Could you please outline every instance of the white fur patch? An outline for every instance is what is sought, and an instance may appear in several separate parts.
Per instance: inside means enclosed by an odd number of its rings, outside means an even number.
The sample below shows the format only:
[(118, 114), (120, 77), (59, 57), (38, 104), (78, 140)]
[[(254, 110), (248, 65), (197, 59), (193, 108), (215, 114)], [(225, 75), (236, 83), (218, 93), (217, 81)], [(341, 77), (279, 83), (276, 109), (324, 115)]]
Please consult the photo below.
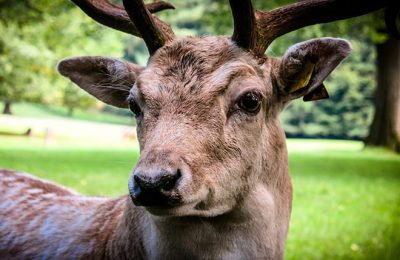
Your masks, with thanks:
[(34, 188), (32, 189), (27, 189), (26, 192), (30, 194), (37, 194), (45, 192), (43, 191), (45, 190)]

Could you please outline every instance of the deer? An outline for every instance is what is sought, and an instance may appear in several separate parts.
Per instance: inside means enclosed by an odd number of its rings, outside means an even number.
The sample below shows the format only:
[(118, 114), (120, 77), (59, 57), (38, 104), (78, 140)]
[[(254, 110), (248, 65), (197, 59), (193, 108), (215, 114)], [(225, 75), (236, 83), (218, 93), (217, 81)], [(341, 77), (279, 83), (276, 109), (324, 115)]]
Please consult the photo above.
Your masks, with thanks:
[(7, 170), (0, 170), (0, 259), (186, 259), (191, 257), (197, 259), (283, 259), (291, 212), (292, 186), (288, 168), (288, 158), (285, 135), (279, 120), (279, 113), (294, 100), (302, 97), (306, 101), (329, 98), (323, 82), (351, 51), (351, 44), (344, 39), (328, 37), (308, 40), (294, 45), (287, 50), (283, 57), (269, 57), (264, 54), (273, 40), (287, 33), (310, 25), (358, 16), (384, 7), (385, 1), (366, 1), (354, 7), (339, 0), (319, 0), (303, 1), (268, 11), (254, 10), (250, 0), (229, 0), (234, 22), (233, 36), (212, 36), (176, 38), (170, 26), (155, 16), (156, 12), (174, 7), (165, 1), (145, 5), (142, 0), (123, 0), (123, 7), (100, 0), (72, 0), (75, 4), (96, 21), (106, 26), (142, 38), (146, 44), (150, 57), (145, 67), (111, 57), (89, 56), (67, 58), (58, 63), (58, 71), (88, 93), (110, 105), (131, 110), (137, 121), (137, 133), (140, 149), (140, 157), (128, 180), (128, 195), (112, 198), (84, 196), (68, 189), (22, 172)]

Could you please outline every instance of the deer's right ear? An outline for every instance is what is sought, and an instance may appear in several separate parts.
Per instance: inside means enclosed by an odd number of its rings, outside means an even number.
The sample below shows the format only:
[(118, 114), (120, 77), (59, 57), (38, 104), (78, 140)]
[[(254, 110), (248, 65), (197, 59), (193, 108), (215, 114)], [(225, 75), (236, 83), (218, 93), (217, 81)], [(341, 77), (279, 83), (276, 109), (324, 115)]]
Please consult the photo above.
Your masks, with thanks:
[(345, 40), (337, 38), (329, 38), (327, 37), (305, 41), (290, 47), (284, 56), (281, 60), (277, 70), (273, 72), (274, 74), (281, 100), (285, 103), (302, 96), (304, 101), (308, 101), (328, 98), (329, 96), (323, 84), (323, 82), (328, 76), (351, 51), (351, 46), (349, 42)]
[(130, 90), (135, 82), (137, 77), (144, 68), (141, 66), (124, 61), (112, 58), (96, 56), (84, 56), (82, 57), (73, 57), (65, 59), (59, 62), (57, 68), (60, 74), (68, 78), (84, 90), (104, 102), (113, 106), (124, 108), (128, 107), (127, 99)]

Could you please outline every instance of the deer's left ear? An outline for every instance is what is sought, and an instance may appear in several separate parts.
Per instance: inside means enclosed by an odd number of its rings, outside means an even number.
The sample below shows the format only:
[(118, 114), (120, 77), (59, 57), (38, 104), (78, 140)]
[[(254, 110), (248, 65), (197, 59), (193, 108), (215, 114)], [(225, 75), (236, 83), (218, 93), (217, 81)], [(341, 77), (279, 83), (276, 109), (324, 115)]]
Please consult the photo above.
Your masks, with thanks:
[(143, 69), (143, 67), (129, 62), (113, 58), (97, 56), (84, 56), (80, 57), (73, 57), (65, 59), (59, 62), (57, 68), (60, 74), (68, 78), (84, 90), (98, 99), (110, 105), (122, 108), (128, 108), (128, 103), (127, 99), (130, 90), (135, 82), (137, 77)]
[(308, 101), (328, 98), (329, 96), (323, 84), (323, 82), (327, 77), (351, 51), (351, 46), (349, 42), (343, 39), (329, 38), (320, 38), (299, 43), (289, 48), (283, 57), (277, 69), (274, 74), (280, 97), (284, 103), (303, 96), (303, 101)]

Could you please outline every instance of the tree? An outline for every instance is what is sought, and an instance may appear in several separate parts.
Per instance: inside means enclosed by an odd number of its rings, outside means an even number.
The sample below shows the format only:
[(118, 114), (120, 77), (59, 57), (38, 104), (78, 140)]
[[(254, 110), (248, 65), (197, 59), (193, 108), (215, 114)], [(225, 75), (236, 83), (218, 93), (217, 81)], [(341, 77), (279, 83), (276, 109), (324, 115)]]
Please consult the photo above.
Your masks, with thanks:
[[(29, 80), (26, 74), (22, 74), (20, 78), (15, 74), (15, 70), (14, 68), (22, 66), (26, 63), (26, 57), (23, 52), (24, 48), (22, 48), (21, 43), (17, 38), (13, 35), (17, 28), (8, 28), (8, 30), (5, 30), (4, 25), (0, 23), (0, 29), (3, 33), (0, 39), (0, 51), (2, 55), (0, 57), (0, 95), (5, 103), (3, 113), (6, 114), (11, 114), (11, 102), (20, 100), (26, 91), (25, 87), (24, 87)], [(19, 46), (18, 51), (13, 51), (10, 45)]]
[(377, 51), (377, 67), (378, 71), (377, 76), (378, 88), (376, 89), (375, 100), (375, 113), (373, 121), (371, 125), (369, 134), (365, 141), (366, 145), (375, 146), (383, 146), (400, 153), (400, 41), (390, 37), (385, 42), (376, 45)]
[[(380, 146), (396, 152), (400, 152), (400, 83), (399, 79), (400, 63), (400, 41), (395, 39), (387, 30), (382, 12), (376, 12), (370, 15), (366, 16), (351, 23), (347, 23), (345, 27), (346, 34), (363, 39), (365, 41), (370, 41), (374, 44), (373, 48), (376, 53), (376, 59), (375, 63), (376, 69), (375, 78), (376, 76), (376, 88), (373, 103), (374, 111), (372, 123), (370, 125), (368, 134), (364, 140), (365, 146)], [(390, 17), (395, 21), (391, 21), (394, 27), (399, 24), (399, 17), (397, 13), (399, 9), (399, 3), (392, 3), (394, 6), (387, 9), (391, 12), (393, 11), (395, 17)]]
[(44, 21), (48, 15), (54, 15), (62, 9), (68, 8), (68, 6), (60, 2), (54, 5), (54, 1), (46, 1), (42, 0), (34, 1), (25, 0), (17, 1), (8, 1), (0, 0), (0, 31), (2, 32), (0, 36), (0, 99), (5, 102), (3, 113), (11, 114), (11, 103), (26, 99), (35, 99), (39, 96), (37, 90), (30, 85), (36, 75), (42, 73), (47, 61), (49, 53), (46, 48), (35, 25)]
[(109, 55), (122, 56), (124, 35), (104, 28), (96, 23), (67, 1), (58, 0), (54, 1), (46, 0), (36, 0), (6, 1), (0, 0), (0, 60), (0, 99), (6, 104), (3, 112), (11, 113), (11, 103), (26, 100), (48, 103), (62, 104), (71, 108), (82, 105), (87, 106), (89, 101), (83, 97), (81, 90), (69, 90), (72, 86), (56, 72), (55, 68), (58, 61), (67, 56), (86, 55)]

